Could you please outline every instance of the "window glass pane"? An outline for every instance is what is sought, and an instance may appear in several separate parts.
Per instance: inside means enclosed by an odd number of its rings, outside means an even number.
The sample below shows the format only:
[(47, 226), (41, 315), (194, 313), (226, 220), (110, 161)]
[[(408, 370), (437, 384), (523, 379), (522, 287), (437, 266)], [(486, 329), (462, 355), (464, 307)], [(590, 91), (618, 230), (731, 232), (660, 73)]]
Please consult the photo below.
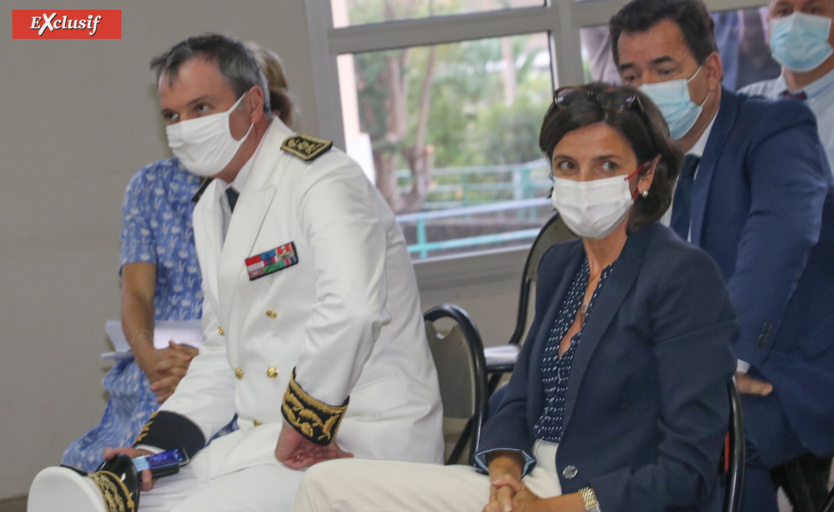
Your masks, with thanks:
[(548, 34), (539, 34), (461, 42), (452, 44), (339, 56), (339, 73), (347, 150), (362, 166), (399, 217), (415, 258), (492, 249), (497, 247), (530, 243), (552, 210), (546, 197), (550, 186), (549, 169), (538, 147), (538, 136), (543, 116), (551, 102), (552, 90)]
[(331, 0), (334, 27), (339, 28), (352, 25), (359, 25), (391, 21), (461, 14), (535, 6), (544, 6), (544, 0)]
[[(771, 58), (766, 33), (766, 7), (714, 12), (711, 16), (715, 22), (715, 35), (722, 61), (724, 74), (723, 86), (731, 90), (736, 90), (748, 84), (778, 76), (780, 72), (780, 66)], [(611, 54), (607, 25), (581, 29), (582, 52), (586, 81), (620, 82)]]

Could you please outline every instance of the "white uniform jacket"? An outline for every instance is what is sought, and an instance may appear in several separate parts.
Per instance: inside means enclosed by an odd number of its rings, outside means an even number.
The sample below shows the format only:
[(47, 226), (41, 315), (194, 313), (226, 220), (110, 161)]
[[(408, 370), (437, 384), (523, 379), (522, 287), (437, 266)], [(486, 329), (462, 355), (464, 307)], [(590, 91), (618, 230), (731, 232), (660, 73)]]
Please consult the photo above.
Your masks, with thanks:
[[(337, 407), (350, 400), (334, 441), (343, 449), (363, 458), (440, 462), (442, 458), (442, 412), (435, 368), (425, 335), (415, 277), (404, 237), (389, 207), (355, 162), (334, 148), (309, 162), (281, 149), (283, 140), (294, 135), (280, 120), (274, 119), (266, 132), (240, 196), (223, 243), (223, 215), (219, 200), (222, 189), (215, 181), (206, 188), (194, 211), (195, 242), (203, 276), (204, 306), (203, 316), (204, 345), (175, 392), (159, 410), (188, 418), (207, 441), (237, 413), (240, 430), (213, 441), (208, 448), (213, 476), (264, 462), (275, 462), (274, 451), (282, 425), (282, 402), (295, 367), (295, 382), (311, 397)], [(298, 263), (250, 281), (245, 260), (293, 242)]]

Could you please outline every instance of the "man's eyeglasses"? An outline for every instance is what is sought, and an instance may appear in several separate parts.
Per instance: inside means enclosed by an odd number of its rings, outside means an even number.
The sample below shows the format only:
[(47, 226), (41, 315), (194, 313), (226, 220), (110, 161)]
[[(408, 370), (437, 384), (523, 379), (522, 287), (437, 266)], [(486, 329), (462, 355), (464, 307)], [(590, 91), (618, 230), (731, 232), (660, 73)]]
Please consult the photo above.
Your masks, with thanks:
[(608, 88), (600, 90), (590, 90), (583, 86), (571, 86), (557, 89), (554, 93), (554, 104), (560, 108), (568, 108), (575, 104), (592, 102), (607, 110), (618, 112), (623, 112), (630, 109), (636, 109), (640, 114), (644, 113), (639, 96), (635, 93), (616, 88)]

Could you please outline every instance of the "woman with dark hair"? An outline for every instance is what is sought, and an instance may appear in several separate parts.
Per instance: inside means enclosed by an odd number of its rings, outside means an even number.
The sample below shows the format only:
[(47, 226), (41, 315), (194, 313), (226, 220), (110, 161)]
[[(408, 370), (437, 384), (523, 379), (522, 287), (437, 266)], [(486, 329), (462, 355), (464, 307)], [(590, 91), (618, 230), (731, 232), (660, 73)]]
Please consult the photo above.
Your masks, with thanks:
[(296, 498), (295, 511), (413, 510), (506, 512), (535, 510), (624, 512), (719, 511), (721, 504), (718, 477), (719, 459), (729, 420), (727, 385), (737, 364), (729, 346), (736, 331), (735, 315), (716, 265), (703, 251), (686, 243), (657, 221), (669, 206), (681, 156), (669, 140), (667, 128), (657, 108), (636, 89), (595, 84), (557, 90), (542, 127), (540, 146), (551, 162), (554, 182), (553, 203), (566, 223), (581, 239), (552, 246), (541, 259), (537, 284), (536, 315), (498, 411), (486, 422), (474, 463), (488, 478), (462, 466), (442, 467), (409, 463), (345, 460), (324, 463), (309, 469)]

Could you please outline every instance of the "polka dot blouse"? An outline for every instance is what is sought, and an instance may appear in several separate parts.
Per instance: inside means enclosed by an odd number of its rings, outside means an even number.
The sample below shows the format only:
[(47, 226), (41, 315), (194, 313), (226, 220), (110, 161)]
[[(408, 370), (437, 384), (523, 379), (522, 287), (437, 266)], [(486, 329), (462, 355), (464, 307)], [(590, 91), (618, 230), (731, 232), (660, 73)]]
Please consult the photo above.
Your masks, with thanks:
[(569, 290), (562, 302), (557, 314), (544, 350), (542, 366), (542, 383), (545, 399), (545, 404), (541, 416), (533, 427), (535, 438), (556, 443), (560, 442), (563, 432), (563, 419), (566, 393), (573, 359), (582, 336), (586, 322), (590, 316), (595, 303), (614, 265), (610, 265), (603, 270), (598, 283), (587, 306), (581, 328), (570, 340), (570, 346), (560, 358), (559, 349), (562, 340), (573, 323), (582, 304), (590, 275), (589, 263), (586, 257), (581, 267), (574, 278)]

